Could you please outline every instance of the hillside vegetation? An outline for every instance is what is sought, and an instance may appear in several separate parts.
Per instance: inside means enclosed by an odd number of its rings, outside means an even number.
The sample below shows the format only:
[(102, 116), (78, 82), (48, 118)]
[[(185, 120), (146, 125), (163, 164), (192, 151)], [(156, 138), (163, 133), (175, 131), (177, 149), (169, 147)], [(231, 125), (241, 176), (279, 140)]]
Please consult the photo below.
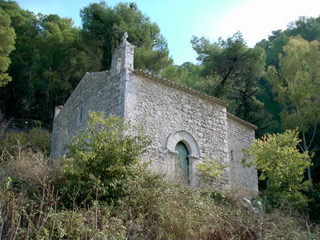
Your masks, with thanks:
[(0, 200), (0, 239), (298, 239), (318, 239), (320, 233), (316, 226), (309, 221), (302, 211), (296, 211), (289, 202), (281, 198), (274, 198), (279, 202), (276, 208), (266, 200), (259, 214), (242, 205), (242, 199), (238, 199), (236, 193), (228, 192), (218, 192), (212, 189), (200, 190), (192, 190), (186, 187), (165, 181), (161, 176), (154, 175), (146, 171), (146, 164), (140, 161), (139, 156), (148, 145), (148, 137), (141, 132), (136, 135), (123, 135), (122, 131), (130, 126), (122, 120), (112, 117), (105, 119), (98, 113), (91, 113), (89, 120), (87, 131), (79, 133), (68, 146), (69, 153), (62, 161), (62, 165), (57, 162), (49, 162), (47, 147), (43, 143), (50, 138), (45, 130), (36, 129), (28, 133), (7, 133), (1, 145)]
[[(157, 24), (141, 12), (136, 3), (120, 3), (111, 8), (105, 1), (90, 4), (81, 10), (82, 27), (74, 27), (71, 19), (52, 14), (46, 15), (24, 10), (14, 1), (0, 0), (0, 183), (0, 235), (2, 239), (315, 239), (319, 238), (320, 208), (320, 47), (320, 18), (302, 17), (288, 24), (287, 29), (273, 31), (268, 38), (257, 43), (255, 47), (248, 47), (240, 31), (230, 37), (213, 42), (202, 36), (194, 36), (190, 43), (198, 56), (198, 64), (186, 62), (180, 66), (174, 65), (170, 56), (167, 43)], [(233, 192), (217, 192), (212, 189), (202, 190), (192, 190), (164, 181), (161, 176), (154, 176), (144, 171), (147, 167), (138, 158), (148, 145), (149, 138), (143, 134), (123, 139), (119, 132), (129, 127), (122, 119), (100, 119), (99, 126), (116, 122), (114, 135), (103, 135), (89, 146), (84, 135), (80, 135), (68, 146), (69, 154), (63, 159), (53, 162), (48, 158), (54, 106), (63, 105), (86, 72), (103, 71), (110, 68), (112, 54), (124, 32), (128, 32), (128, 41), (135, 45), (135, 69), (142, 69), (224, 100), (229, 102), (228, 112), (258, 126), (256, 141), (247, 153), (253, 155), (260, 177), (259, 185), (260, 193), (258, 200), (263, 202), (264, 212), (256, 215), (241, 205)], [(115, 143), (107, 146), (105, 140), (117, 136)], [(204, 165), (209, 177), (216, 170)]]

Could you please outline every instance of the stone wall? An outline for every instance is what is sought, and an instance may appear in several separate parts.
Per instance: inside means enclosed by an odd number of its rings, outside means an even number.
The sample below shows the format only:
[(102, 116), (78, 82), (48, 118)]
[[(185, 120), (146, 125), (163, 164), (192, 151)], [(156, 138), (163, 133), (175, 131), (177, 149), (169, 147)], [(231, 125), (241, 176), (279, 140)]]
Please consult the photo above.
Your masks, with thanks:
[(248, 168), (242, 166), (241, 161), (244, 157), (242, 149), (250, 147), (255, 137), (254, 131), (256, 127), (228, 113), (228, 139), (229, 145), (230, 167), (231, 184), (230, 188), (238, 195), (243, 196), (258, 195), (258, 185), (257, 172), (254, 167)]
[[(130, 76), (127, 86), (126, 96), (125, 117), (135, 122), (142, 122), (146, 130), (153, 138), (153, 142), (149, 148), (148, 152), (144, 155), (144, 160), (152, 160), (152, 169), (164, 174), (168, 177), (174, 176), (174, 161), (175, 153), (174, 148), (170, 149), (168, 141), (170, 134), (175, 134), (176, 144), (180, 139), (188, 146), (190, 154), (189, 160), (191, 177), (190, 184), (193, 186), (197, 185), (197, 176), (196, 164), (206, 157), (211, 158), (217, 158), (224, 163), (229, 163), (228, 148), (228, 141), (226, 103), (216, 98), (210, 97), (193, 90), (163, 79), (145, 73), (141, 71), (134, 71)], [(194, 138), (199, 148), (199, 154), (192, 150), (192, 144), (187, 138), (191, 139)], [(223, 185), (228, 185), (229, 175), (227, 171), (223, 179)]]
[(76, 133), (80, 129), (84, 129), (89, 111), (98, 111), (102, 112), (107, 116), (111, 114), (121, 117), (124, 117), (124, 82), (120, 81), (121, 73), (111, 78), (110, 73), (107, 71), (105, 72), (87, 73), (73, 92), (67, 101), (64, 105), (54, 121), (54, 126), (52, 134), (51, 154), (49, 155), (53, 158), (57, 158), (65, 153), (65, 146)]
[(123, 37), (120, 45), (116, 48), (112, 58), (112, 68), (108, 71), (102, 72), (88, 73), (85, 75), (62, 108), (56, 108), (59, 112), (59, 114), (55, 113), (54, 128), (53, 126), (51, 151), (50, 156), (53, 158), (57, 158), (65, 153), (65, 146), (76, 133), (80, 129), (84, 129), (86, 124), (87, 118), (89, 111), (96, 111), (103, 112), (106, 117), (111, 114), (120, 117), (124, 117), (125, 96), (126, 98), (125, 87), (126, 81), (129, 77), (129, 72), (133, 71), (134, 46), (127, 41), (128, 34), (126, 32)]

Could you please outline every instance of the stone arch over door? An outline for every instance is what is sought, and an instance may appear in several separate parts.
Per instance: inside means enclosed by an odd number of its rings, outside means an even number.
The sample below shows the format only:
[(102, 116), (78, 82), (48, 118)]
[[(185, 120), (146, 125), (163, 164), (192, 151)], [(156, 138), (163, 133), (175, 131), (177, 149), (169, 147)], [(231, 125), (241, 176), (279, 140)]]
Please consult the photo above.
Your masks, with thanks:
[(168, 136), (166, 144), (166, 148), (169, 152), (171, 156), (170, 161), (171, 161), (170, 170), (172, 175), (176, 177), (176, 178), (181, 176), (185, 174), (179, 174), (176, 170), (182, 170), (177, 168), (176, 162), (179, 157), (179, 151), (177, 146), (183, 144), (187, 149), (188, 154), (187, 158), (189, 167), (187, 174), (188, 174), (187, 179), (180, 179), (182, 183), (189, 185), (192, 187), (196, 186), (196, 171), (197, 173), (196, 164), (200, 157), (200, 151), (199, 146), (196, 140), (192, 135), (192, 134), (187, 131), (183, 130), (180, 130), (173, 132)]

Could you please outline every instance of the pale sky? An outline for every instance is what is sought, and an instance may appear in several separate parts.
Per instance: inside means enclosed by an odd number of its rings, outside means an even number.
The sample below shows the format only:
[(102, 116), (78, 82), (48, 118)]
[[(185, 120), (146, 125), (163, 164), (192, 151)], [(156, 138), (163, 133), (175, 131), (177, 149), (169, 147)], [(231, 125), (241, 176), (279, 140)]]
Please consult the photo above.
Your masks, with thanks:
[[(199, 0), (195, 1), (179, 0), (146, 0), (126, 1), (110, 0), (106, 1), (109, 6), (113, 6), (120, 2), (136, 2), (140, 10), (150, 18), (152, 22), (156, 22), (160, 28), (162, 34), (167, 41), (170, 52), (170, 56), (174, 59), (174, 63), (180, 65), (187, 61), (197, 63), (196, 58), (196, 54), (192, 48), (190, 42), (192, 35), (209, 38), (212, 42), (217, 41), (219, 37), (225, 39), (240, 30), (248, 44), (251, 48), (258, 42), (268, 37), (272, 31), (280, 29), (284, 30), (289, 22), (297, 20), (300, 16), (317, 17), (320, 15), (320, 0)], [(93, 2), (100, 2), (98, 0), (17, 0), (16, 1), (22, 9), (29, 10), (35, 13), (52, 14), (57, 14), (61, 17), (69, 17), (73, 19), (76, 26), (81, 26), (81, 20), (79, 14), (81, 9)]]

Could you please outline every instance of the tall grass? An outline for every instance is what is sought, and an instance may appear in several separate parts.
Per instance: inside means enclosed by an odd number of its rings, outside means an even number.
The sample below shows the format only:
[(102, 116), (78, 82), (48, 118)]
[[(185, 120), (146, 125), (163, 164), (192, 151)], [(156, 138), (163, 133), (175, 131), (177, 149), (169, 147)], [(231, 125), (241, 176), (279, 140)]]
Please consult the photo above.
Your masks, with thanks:
[(160, 176), (153, 176), (146, 173), (128, 184), (128, 194), (112, 205), (97, 201), (87, 206), (79, 206), (75, 203), (70, 206), (64, 203), (67, 193), (63, 188), (64, 177), (60, 167), (48, 167), (46, 155), (37, 153), (25, 152), (22, 157), (13, 163), (7, 164), (1, 171), (0, 212), (0, 233), (1, 239), (116, 239), (233, 239), (281, 239), (300, 240), (319, 239), (319, 232), (311, 228), (311, 224), (295, 212), (284, 212), (277, 210), (270, 213), (264, 213), (256, 214), (228, 199), (218, 202), (212, 198), (210, 193), (191, 189), (163, 181)]
[[(124, 195), (113, 201), (94, 200), (86, 205), (77, 203), (77, 191), (70, 191), (63, 166), (51, 164), (44, 147), (41, 151), (32, 144), (22, 145), (13, 145), (3, 156), (7, 156), (6, 160), (1, 162), (0, 179), (0, 239), (6, 240), (33, 239), (53, 240), (60, 239), (77, 239), (81, 240), (98, 239), (124, 240), (153, 239), (166, 240), (170, 239), (185, 240), (223, 240), (236, 239), (243, 240), (264, 239), (313, 240), (320, 239), (320, 230), (301, 215), (290, 208), (286, 210), (274, 210), (270, 212), (256, 214), (239, 204), (231, 193), (218, 194), (210, 191), (192, 190), (186, 187), (166, 182), (159, 176), (152, 175), (140, 168), (139, 175), (128, 179), (124, 182), (126, 191)], [(9, 145), (2, 143), (7, 151)], [(14, 137), (10, 136), (11, 141)]]

